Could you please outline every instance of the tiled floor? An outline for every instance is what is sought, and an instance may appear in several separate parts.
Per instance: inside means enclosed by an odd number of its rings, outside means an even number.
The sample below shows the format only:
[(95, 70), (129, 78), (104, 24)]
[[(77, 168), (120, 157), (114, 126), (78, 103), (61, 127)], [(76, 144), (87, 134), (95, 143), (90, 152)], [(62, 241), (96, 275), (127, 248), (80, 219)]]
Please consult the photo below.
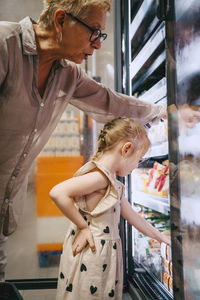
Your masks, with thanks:
[[(6, 274), (6, 279), (20, 279), (53, 278), (57, 278), (58, 269), (58, 265), (47, 267), (39, 268), (37, 249), (38, 232), (37, 221), (36, 209), (35, 194), (35, 190), (34, 185), (29, 185), (27, 200), (25, 205), (23, 218), (18, 227), (17, 231), (9, 237), (7, 246), (8, 262)], [(55, 300), (56, 289), (51, 289), (49, 290), (21, 290), (20, 292), (24, 300)], [(123, 300), (131, 300), (130, 296), (127, 293), (123, 295)], [(50, 228), (47, 229), (49, 232)]]

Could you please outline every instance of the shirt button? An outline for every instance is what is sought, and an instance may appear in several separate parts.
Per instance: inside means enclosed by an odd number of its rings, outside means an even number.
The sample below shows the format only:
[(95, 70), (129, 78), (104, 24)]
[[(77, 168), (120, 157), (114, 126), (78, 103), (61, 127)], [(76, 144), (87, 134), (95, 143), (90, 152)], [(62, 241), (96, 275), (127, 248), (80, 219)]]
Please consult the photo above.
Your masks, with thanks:
[(24, 159), (27, 155), (27, 153), (23, 153), (23, 154)]
[(34, 130), (35, 134), (37, 131), (36, 127)]
[(40, 105), (42, 107), (44, 107), (44, 103), (42, 101)]
[(6, 205), (9, 201), (9, 199), (7, 197), (5, 200)]
[(12, 180), (15, 180), (16, 178), (16, 176), (12, 176)]

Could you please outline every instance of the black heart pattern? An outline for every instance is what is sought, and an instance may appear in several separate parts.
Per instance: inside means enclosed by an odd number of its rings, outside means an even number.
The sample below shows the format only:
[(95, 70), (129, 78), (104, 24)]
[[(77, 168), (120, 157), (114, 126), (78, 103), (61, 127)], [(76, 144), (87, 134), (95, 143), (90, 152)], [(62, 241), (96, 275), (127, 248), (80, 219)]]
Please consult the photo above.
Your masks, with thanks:
[(116, 211), (115, 207), (114, 209), (114, 213)]
[(90, 222), (88, 222), (88, 227), (90, 224)]
[(114, 291), (113, 288), (109, 294), (108, 293), (109, 297), (114, 297)]
[(115, 285), (117, 285), (118, 281), (117, 279), (115, 282)]
[(87, 217), (85, 216), (84, 215), (84, 220), (87, 221)]
[(113, 249), (117, 249), (117, 246), (116, 241), (113, 246)]
[(72, 284), (69, 284), (66, 289), (67, 291), (72, 292), (73, 286)]
[(101, 240), (102, 247), (103, 245), (104, 247), (105, 241), (106, 240)]
[(61, 271), (60, 273), (60, 278), (63, 279), (65, 278), (63, 273)]
[(87, 266), (86, 268), (85, 264), (81, 264), (80, 270), (81, 272), (86, 271), (87, 271)]
[(97, 291), (97, 287), (94, 286), (90, 286), (90, 290), (91, 294), (93, 294)]
[(108, 234), (110, 231), (109, 227), (107, 225), (106, 227), (103, 231), (103, 232)]
[(71, 232), (71, 235), (75, 235), (75, 231), (73, 229)]
[(104, 272), (107, 266), (107, 264), (103, 264), (103, 272)]

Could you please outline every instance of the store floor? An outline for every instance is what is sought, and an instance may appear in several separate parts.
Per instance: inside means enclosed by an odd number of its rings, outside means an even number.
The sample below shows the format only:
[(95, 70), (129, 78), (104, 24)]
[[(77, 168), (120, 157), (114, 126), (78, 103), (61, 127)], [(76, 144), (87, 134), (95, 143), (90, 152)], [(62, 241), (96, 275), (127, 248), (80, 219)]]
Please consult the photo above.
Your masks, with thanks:
[[(6, 280), (21, 279), (28, 279), (51, 278), (56, 278), (58, 271), (58, 262), (54, 265), (46, 267), (40, 267), (39, 265), (37, 248), (38, 236), (38, 230), (40, 231), (40, 228), (38, 229), (38, 223), (36, 211), (35, 186), (33, 182), (33, 184), (29, 184), (27, 196), (27, 200), (25, 204), (23, 217), (15, 233), (10, 236), (8, 240), (7, 248), (8, 262), (6, 272)], [(55, 300), (56, 289), (51, 289), (49, 290), (19, 290), (24, 300)], [(131, 300), (130, 296), (126, 292), (123, 296), (123, 300)], [(47, 230), (55, 234), (55, 233), (53, 228), (50, 228)]]
[[(38, 291), (20, 291), (21, 294), (24, 300), (55, 300), (55, 296), (56, 292), (55, 290), (42, 290)], [(129, 294), (125, 293), (124, 295), (123, 293), (123, 299), (121, 300), (130, 300), (132, 299)], [(81, 300), (85, 300), (87, 299), (83, 299)]]

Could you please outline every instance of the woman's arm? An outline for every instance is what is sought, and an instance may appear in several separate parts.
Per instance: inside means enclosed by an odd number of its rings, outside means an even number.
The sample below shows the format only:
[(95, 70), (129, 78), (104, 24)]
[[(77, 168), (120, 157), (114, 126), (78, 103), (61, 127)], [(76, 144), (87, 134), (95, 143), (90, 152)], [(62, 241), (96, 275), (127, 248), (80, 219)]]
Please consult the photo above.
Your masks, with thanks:
[(157, 240), (157, 241), (167, 243), (165, 244), (171, 245), (171, 242), (170, 237), (167, 236), (161, 233), (160, 232), (160, 231), (155, 228), (142, 217), (133, 209), (128, 201), (125, 197), (123, 197), (121, 203), (121, 214), (123, 217), (123, 218), (127, 220), (130, 225), (134, 226), (137, 230), (141, 232), (145, 235)]
[[(8, 51), (6, 42), (6, 38), (1, 37), (0, 40), (0, 89), (3, 84), (4, 80), (5, 80), (7, 75), (9, 62), (8, 61)], [(1, 34), (4, 29), (5, 28), (1, 27), (0, 28)]]
[(80, 230), (74, 241), (73, 248), (73, 254), (75, 255), (81, 251), (85, 247), (88, 242), (90, 247), (94, 252), (95, 248), (93, 238), (87, 223), (79, 212), (77, 208), (75, 207), (73, 197), (79, 196), (86, 195), (98, 190), (106, 187), (108, 183), (106, 177), (99, 172), (95, 171), (78, 177), (74, 177), (70, 179), (60, 183), (51, 189), (50, 196), (55, 203), (66, 217), (68, 217)]
[(160, 105), (156, 104), (152, 104), (141, 100), (133, 96), (129, 96), (116, 92), (92, 79), (88, 76), (85, 73), (79, 66), (76, 66), (78, 74), (78, 78), (75, 91), (71, 100), (70, 99), (70, 103), (75, 106), (84, 111), (97, 121), (105, 123), (105, 122), (110, 121), (114, 118), (119, 117), (127, 117), (132, 118), (137, 121), (143, 125), (158, 120), (166, 114), (166, 110), (167, 106), (164, 104)]

